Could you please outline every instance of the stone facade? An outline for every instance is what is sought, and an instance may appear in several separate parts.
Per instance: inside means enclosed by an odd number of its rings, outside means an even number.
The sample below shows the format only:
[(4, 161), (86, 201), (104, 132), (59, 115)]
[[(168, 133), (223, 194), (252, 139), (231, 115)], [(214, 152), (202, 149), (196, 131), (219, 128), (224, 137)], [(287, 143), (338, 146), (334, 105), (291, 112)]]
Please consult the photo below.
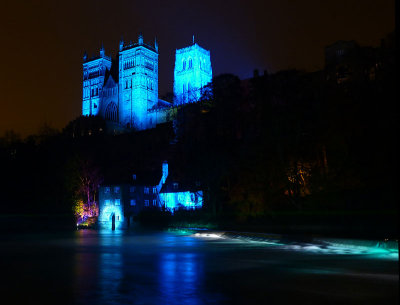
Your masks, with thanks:
[(201, 96), (202, 88), (212, 81), (212, 73), (210, 57), (210, 52), (204, 49), (195, 43), (188, 47), (176, 50), (176, 55), (174, 77), (174, 103), (169, 103), (158, 98), (158, 46), (156, 41), (153, 45), (144, 43), (143, 36), (139, 35), (138, 42), (126, 44), (121, 40), (117, 61), (113, 62), (110, 57), (106, 56), (104, 48), (100, 48), (100, 55), (89, 59), (85, 53), (83, 60), (83, 80), (82, 115), (86, 116), (93, 115), (99, 115), (109, 122), (117, 125), (122, 129), (128, 129), (143, 130), (153, 128), (158, 124), (170, 121), (175, 117), (177, 111), (175, 106), (198, 101)]

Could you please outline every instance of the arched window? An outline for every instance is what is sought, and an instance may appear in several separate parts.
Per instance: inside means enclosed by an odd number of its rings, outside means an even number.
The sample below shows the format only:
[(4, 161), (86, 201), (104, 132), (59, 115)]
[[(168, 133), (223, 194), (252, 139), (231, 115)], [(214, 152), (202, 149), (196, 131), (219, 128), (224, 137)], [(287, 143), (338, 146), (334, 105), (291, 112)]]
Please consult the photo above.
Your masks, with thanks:
[(105, 113), (105, 119), (109, 121), (118, 122), (118, 110), (117, 106), (114, 102), (110, 102), (107, 106)]
[(183, 66), (182, 70), (185, 70), (186, 68), (186, 62), (184, 59), (183, 63), (182, 68)]
[(189, 69), (193, 68), (192, 67), (192, 60), (190, 57), (189, 62)]

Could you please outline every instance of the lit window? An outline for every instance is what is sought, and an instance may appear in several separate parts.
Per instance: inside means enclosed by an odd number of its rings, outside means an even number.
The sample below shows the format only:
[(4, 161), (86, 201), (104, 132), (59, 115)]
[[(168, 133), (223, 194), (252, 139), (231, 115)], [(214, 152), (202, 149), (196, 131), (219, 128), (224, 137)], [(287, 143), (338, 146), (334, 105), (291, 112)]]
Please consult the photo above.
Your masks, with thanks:
[(145, 206), (148, 207), (149, 205), (149, 200), (145, 200)]
[(174, 189), (178, 189), (178, 184), (176, 181), (174, 184), (173, 182), (173, 187)]
[(110, 187), (106, 187), (105, 189), (105, 193), (110, 193)]
[(110, 205), (110, 200), (105, 200), (105, 204), (106, 206)]
[(132, 178), (133, 176), (133, 180), (136, 180), (136, 174), (133, 174)]
[(115, 188), (114, 186), (114, 193), (119, 193), (120, 191), (120, 187), (116, 186)]
[(132, 206), (136, 206), (136, 200), (135, 199), (131, 199), (130, 201), (130, 205)]
[(156, 187), (153, 187), (153, 193), (156, 194), (157, 192), (157, 191)]
[(153, 206), (156, 206), (157, 203), (155, 199), (153, 201)]
[(115, 199), (115, 205), (118, 206), (120, 205), (120, 199)]
[(144, 188), (144, 193), (147, 194), (149, 194), (149, 188), (147, 187)]
[(130, 193), (134, 193), (135, 192), (135, 188), (136, 187), (132, 186), (130, 188)]

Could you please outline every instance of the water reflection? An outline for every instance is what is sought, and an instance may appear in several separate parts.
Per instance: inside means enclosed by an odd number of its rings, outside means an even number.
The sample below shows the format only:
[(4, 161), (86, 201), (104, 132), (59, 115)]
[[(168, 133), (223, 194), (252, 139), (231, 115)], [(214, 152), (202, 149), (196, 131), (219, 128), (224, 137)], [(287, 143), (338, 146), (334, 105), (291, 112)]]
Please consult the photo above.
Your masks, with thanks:
[(119, 291), (123, 277), (123, 268), (124, 264), (121, 246), (123, 242), (123, 231), (100, 231), (99, 238), (100, 251), (99, 264), (100, 265), (99, 272), (99, 304), (117, 303), (121, 299), (121, 295)]
[(163, 299), (166, 304), (202, 304), (204, 273), (203, 275), (204, 263), (203, 256), (195, 253), (181, 253), (172, 252), (168, 253), (161, 253), (159, 261), (159, 266), (160, 270), (159, 275), (159, 288)]
[(97, 239), (93, 232), (85, 230), (81, 230), (76, 232), (76, 242), (75, 267), (75, 296), (77, 300), (91, 299), (96, 291), (97, 285), (96, 281), (98, 268), (98, 256), (97, 252), (92, 250), (93, 246), (97, 244)]
[(19, 236), (17, 241), (0, 241), (3, 282), (0, 288), (3, 296), (12, 296), (14, 302), (3, 301), (4, 304), (141, 304), (265, 304), (269, 303), (308, 304), (366, 304), (394, 304), (398, 304), (398, 259), (382, 259), (384, 254), (358, 251), (364, 250), (355, 248), (353, 252), (340, 252), (337, 244), (333, 249), (329, 245), (287, 244), (252, 242), (207, 236), (203, 238), (186, 236), (160, 232), (111, 232), (82, 230), (71, 236), (60, 235), (56, 237), (45, 235)]

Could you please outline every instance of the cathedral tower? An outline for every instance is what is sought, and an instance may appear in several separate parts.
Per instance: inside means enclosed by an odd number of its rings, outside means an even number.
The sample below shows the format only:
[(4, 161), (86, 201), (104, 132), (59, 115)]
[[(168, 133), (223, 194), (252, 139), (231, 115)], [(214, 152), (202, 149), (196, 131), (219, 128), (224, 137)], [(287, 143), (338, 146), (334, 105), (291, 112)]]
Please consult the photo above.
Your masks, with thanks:
[(120, 44), (119, 59), (119, 121), (122, 126), (130, 128), (135, 128), (141, 130), (154, 127), (156, 122), (152, 120), (152, 116), (148, 115), (148, 111), (156, 107), (158, 102), (158, 47), (156, 43), (154, 47), (143, 42), (143, 37), (140, 33), (137, 43), (125, 45), (122, 41)]
[(99, 56), (88, 59), (86, 53), (84, 54), (83, 59), (83, 80), (82, 103), (82, 115), (96, 115), (99, 113), (101, 98), (101, 94), (104, 82), (105, 75), (107, 69), (110, 70), (111, 66), (111, 58), (105, 55), (104, 47), (102, 46), (100, 50)]
[(176, 50), (174, 74), (174, 93), (175, 97), (174, 104), (183, 104), (191, 102), (195, 102), (199, 100), (201, 96), (201, 89), (205, 86), (212, 80), (212, 70), (210, 58), (210, 52), (199, 46), (193, 39), (193, 44), (188, 47)]

